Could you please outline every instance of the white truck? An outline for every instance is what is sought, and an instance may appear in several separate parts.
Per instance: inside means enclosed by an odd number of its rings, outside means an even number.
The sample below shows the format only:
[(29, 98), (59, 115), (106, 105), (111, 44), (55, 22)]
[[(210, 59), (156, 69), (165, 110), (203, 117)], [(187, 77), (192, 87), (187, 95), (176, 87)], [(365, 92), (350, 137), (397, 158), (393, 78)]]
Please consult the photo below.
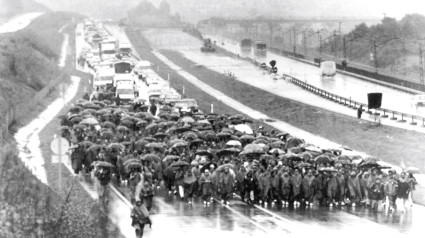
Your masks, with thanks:
[(103, 42), (98, 45), (100, 45), (99, 49), (100, 55), (102, 60), (108, 60), (115, 59), (116, 55), (116, 47), (115, 43), (106, 42), (106, 43)]
[(130, 84), (121, 82), (119, 82), (116, 87), (116, 89), (115, 96), (120, 98), (120, 103), (125, 104), (129, 104), (135, 101), (135, 93), (134, 86)]
[(95, 77), (94, 78), (93, 85), (95, 88), (98, 87), (102, 88), (109, 84), (113, 84), (115, 74), (115, 70), (113, 68), (107, 67), (100, 67), (97, 72)]

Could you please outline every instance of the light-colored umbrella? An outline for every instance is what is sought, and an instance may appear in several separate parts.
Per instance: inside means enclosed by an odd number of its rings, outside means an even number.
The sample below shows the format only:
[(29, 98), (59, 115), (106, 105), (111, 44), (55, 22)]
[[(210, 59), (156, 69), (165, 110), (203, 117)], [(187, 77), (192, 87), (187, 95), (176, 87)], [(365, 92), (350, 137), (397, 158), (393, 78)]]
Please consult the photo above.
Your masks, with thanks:
[(78, 124), (82, 124), (93, 125), (99, 124), (99, 121), (97, 119), (93, 118), (89, 117), (91, 118), (87, 118), (79, 122), (81, 123)]

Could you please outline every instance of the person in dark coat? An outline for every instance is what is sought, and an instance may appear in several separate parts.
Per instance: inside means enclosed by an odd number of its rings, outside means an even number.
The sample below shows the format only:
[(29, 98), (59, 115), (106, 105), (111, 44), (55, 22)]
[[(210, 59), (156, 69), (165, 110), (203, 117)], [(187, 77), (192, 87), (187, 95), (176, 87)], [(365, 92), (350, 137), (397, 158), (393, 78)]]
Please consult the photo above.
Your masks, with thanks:
[(245, 197), (247, 198), (247, 202), (252, 204), (254, 201), (255, 200), (254, 193), (258, 186), (258, 182), (252, 171), (248, 171), (243, 181), (244, 197)]
[(120, 97), (118, 94), (115, 99), (115, 102), (116, 106), (120, 106)]
[(363, 106), (361, 105), (357, 110), (357, 117), (360, 119), (363, 112)]
[(220, 175), (219, 182), (218, 186), (220, 195), (221, 195), (221, 199), (223, 204), (229, 204), (228, 200), (231, 198), (231, 195), (233, 191), (234, 183), (234, 179), (232, 175), (230, 174), (229, 169), (230, 168), (226, 167), (224, 168), (224, 172)]
[(381, 178), (377, 177), (375, 180), (375, 182), (370, 186), (369, 191), (369, 197), (371, 200), (371, 207), (373, 210), (377, 210), (381, 208), (379, 207), (382, 207), (382, 201), (385, 197), (384, 186), (381, 182)]
[(156, 115), (157, 107), (155, 103), (153, 102), (152, 101), (150, 108), (150, 113), (155, 116)]
[(135, 229), (136, 237), (140, 238), (143, 237), (143, 233), (145, 224), (149, 224), (151, 228), (152, 224), (152, 223), (149, 217), (149, 213), (146, 208), (142, 205), (142, 201), (136, 201), (136, 206), (133, 207), (130, 217), (132, 218), (132, 224), (131, 224)]

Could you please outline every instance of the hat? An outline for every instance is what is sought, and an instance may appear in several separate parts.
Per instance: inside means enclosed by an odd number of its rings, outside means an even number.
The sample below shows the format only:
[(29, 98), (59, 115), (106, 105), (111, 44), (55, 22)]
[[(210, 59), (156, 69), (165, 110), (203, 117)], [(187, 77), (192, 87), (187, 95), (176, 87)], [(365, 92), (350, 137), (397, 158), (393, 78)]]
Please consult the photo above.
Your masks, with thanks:
[(352, 171), (350, 174), (350, 176), (355, 176), (356, 174), (356, 172)]

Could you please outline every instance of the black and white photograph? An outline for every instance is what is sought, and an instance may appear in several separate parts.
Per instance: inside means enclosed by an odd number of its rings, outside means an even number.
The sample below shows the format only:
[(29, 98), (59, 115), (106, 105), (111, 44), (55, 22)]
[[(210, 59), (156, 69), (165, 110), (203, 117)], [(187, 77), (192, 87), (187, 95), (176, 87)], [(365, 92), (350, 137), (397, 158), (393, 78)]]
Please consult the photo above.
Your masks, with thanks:
[(425, 0), (60, 0), (0, 0), (0, 238), (280, 238), (284, 237), (363, 238), (375, 237), (398, 238), (425, 238)]

